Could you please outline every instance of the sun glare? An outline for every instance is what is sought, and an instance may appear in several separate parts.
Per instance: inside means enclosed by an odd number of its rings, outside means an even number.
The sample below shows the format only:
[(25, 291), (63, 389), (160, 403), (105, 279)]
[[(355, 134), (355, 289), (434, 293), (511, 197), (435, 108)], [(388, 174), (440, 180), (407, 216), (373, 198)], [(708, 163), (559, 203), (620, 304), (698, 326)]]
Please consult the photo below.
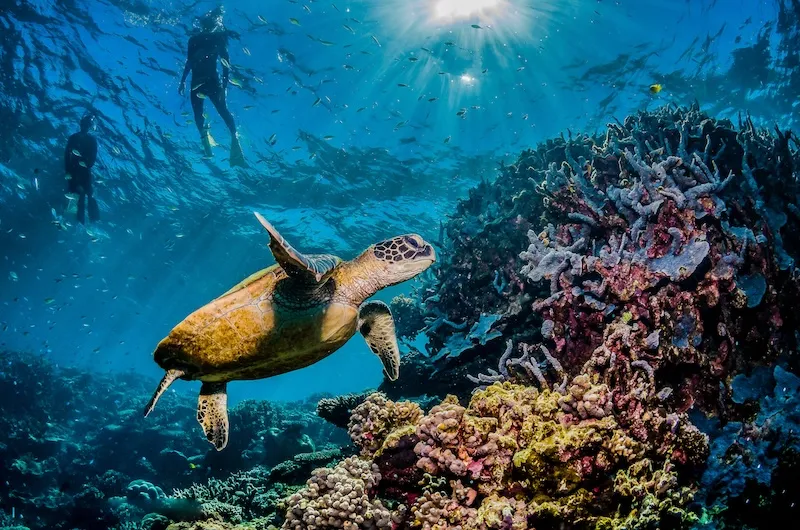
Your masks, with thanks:
[(497, 7), (500, 0), (438, 0), (435, 6), (435, 16), (440, 19), (449, 18), (455, 19), (460, 18), (464, 18), (483, 13)]

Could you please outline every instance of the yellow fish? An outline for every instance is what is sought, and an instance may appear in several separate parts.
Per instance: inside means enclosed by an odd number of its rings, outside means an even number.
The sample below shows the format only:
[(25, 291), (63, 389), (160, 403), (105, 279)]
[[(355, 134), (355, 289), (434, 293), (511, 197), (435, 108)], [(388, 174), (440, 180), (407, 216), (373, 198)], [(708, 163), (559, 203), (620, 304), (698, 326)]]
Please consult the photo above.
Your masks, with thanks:
[(663, 88), (664, 87), (660, 84), (654, 84), (650, 85), (649, 90), (651, 94), (657, 94), (661, 92)]

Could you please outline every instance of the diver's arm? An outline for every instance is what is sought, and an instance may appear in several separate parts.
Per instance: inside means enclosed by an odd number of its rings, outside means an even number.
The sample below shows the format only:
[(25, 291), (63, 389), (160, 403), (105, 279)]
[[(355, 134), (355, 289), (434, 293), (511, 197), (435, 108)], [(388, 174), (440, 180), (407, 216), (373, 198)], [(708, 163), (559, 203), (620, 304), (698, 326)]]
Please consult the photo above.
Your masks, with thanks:
[(188, 76), (192, 68), (192, 64), (191, 59), (194, 55), (195, 49), (195, 43), (193, 38), (190, 38), (188, 45), (187, 57), (179, 87), (179, 93), (183, 94), (185, 90), (185, 83)]

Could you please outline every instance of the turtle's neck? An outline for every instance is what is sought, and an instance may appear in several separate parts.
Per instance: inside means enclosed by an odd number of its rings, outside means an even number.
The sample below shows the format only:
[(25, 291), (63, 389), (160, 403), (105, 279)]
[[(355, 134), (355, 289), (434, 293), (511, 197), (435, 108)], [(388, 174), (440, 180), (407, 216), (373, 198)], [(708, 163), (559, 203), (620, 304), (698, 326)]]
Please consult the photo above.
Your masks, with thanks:
[(333, 277), (337, 285), (335, 299), (358, 306), (385, 286), (381, 281), (378, 271), (374, 271), (375, 265), (374, 260), (366, 252), (351, 261), (343, 263), (338, 267)]

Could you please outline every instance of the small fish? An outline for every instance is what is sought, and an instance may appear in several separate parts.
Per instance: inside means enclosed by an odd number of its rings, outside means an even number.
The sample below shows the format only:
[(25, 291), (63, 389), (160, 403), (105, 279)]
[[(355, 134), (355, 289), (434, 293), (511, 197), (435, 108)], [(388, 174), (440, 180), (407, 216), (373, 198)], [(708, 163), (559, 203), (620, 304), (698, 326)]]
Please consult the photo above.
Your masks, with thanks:
[(255, 107), (254, 105), (247, 105), (242, 108), (245, 110), (249, 110)]
[(352, 33), (353, 34), (355, 34), (355, 31), (349, 26), (345, 24), (343, 24), (343, 28)]
[(488, 68), (483, 70), (482, 69), (482, 74), (486, 74), (488, 72)]
[(297, 26), (301, 26), (301, 24), (298, 19), (294, 18), (289, 18), (290, 23)]
[(373, 40), (376, 45), (380, 47), (381, 45), (377, 38), (373, 35), (371, 35), (371, 39)]
[(446, 144), (450, 142), (451, 138), (451, 136), (447, 136), (444, 140), (443, 144), (444, 143)]
[(221, 58), (220, 61), (222, 65), (226, 68), (231, 68), (231, 64), (230, 63), (227, 59), (223, 58)]
[(428, 102), (433, 102), (438, 100), (438, 97), (433, 97), (428, 99)]
[(318, 39), (316, 41), (325, 46), (334, 46), (335, 44), (334, 42)]
[(318, 106), (321, 102), (321, 98), (318, 97), (314, 102), (313, 101), (312, 107), (314, 107)]
[(432, 55), (432, 51), (430, 49), (423, 47), (421, 47), (421, 50), (426, 51), (424, 52), (431, 53)]
[(199, 93), (199, 92), (195, 95), (200, 99), (205, 99), (208, 97), (203, 93)]
[(88, 167), (86, 163), (84, 161), (80, 161), (79, 163), (79, 167), (80, 166), (84, 168), (87, 168)]
[(457, 45), (453, 42), (451, 41), (447, 41), (443, 44), (445, 44), (445, 46), (455, 46)]
[(262, 23), (267, 24), (268, 22), (263, 16), (259, 15), (257, 17)]
[(482, 29), (480, 25), (476, 24), (472, 24), (471, 27), (475, 29)]
[(75, 156), (80, 157), (82, 156), (80, 152), (76, 149), (73, 149), (71, 153)]
[(229, 82), (230, 84), (240, 88), (242, 88), (242, 82), (237, 78), (232, 76), (230, 77), (229, 78)]
[(34, 178), (34, 185), (36, 190), (39, 191), (39, 183), (38, 178)]
[(54, 303), (55, 300), (52, 298), (45, 298), (44, 302), (46, 305), (50, 305), (50, 304)]
[(654, 84), (650, 85), (649, 90), (651, 94), (657, 94), (661, 92), (663, 88), (664, 87), (660, 84)]
[(275, 145), (276, 141), (277, 135), (276, 133), (273, 133), (269, 138), (267, 142), (268, 144), (272, 146)]
[[(192, 87), (192, 90), (195, 91), (201, 87), (206, 83), (202, 82)], [(188, 113), (187, 114), (188, 116)]]
[(353, 70), (354, 68), (353, 66), (348, 64), (344, 64), (343, 67), (346, 70)]
[(10, 271), (9, 274), (9, 278), (10, 280), (15, 282), (19, 280), (17, 273), (13, 271)]
[(365, 108), (367, 107), (361, 107), (355, 112), (359, 113), (367, 109)]
[(402, 83), (398, 83), (397, 86), (399, 87), (401, 87), (406, 88), (404, 87), (409, 87), (409, 85)]
[(461, 108), (456, 114), (457, 116), (462, 117), (467, 113), (467, 109), (465, 108)]
[(334, 139), (333, 138), (335, 137), (332, 135), (327, 135), (322, 138), (327, 141)]
[(247, 47), (243, 47), (242, 50), (247, 56), (251, 56), (251, 52), (250, 51)]
[(306, 5), (305, 6), (304, 4), (303, 9), (310, 14), (311, 12), (310, 8)]

